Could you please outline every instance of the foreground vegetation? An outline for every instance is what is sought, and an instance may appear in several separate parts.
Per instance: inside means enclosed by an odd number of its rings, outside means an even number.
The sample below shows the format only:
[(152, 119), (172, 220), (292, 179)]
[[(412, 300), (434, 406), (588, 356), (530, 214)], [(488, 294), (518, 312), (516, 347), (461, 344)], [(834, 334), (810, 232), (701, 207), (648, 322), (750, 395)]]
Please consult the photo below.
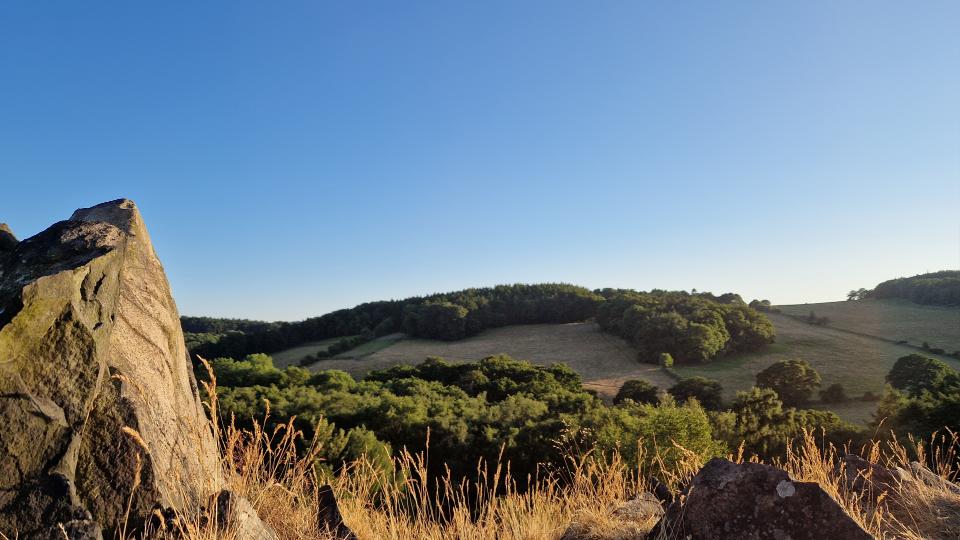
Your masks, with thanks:
[[(400, 451), (389, 468), (364, 454), (336, 469), (317, 465), (317, 458), (324, 453), (324, 443), (297, 430), (294, 421), (275, 423), (266, 415), (267, 429), (254, 420), (248, 429), (240, 429), (235, 423), (215, 421), (226, 477), (236, 491), (251, 501), (259, 514), (284, 540), (334, 538), (319, 526), (320, 486), (330, 484), (338, 497), (344, 520), (361, 539), (536, 539), (559, 540), (571, 525), (585, 538), (613, 540), (642, 537), (656, 524), (652, 521), (630, 521), (619, 518), (612, 510), (639, 492), (651, 490), (650, 477), (654, 477), (675, 496), (714, 451), (696, 451), (675, 443), (652, 447), (639, 440), (636, 445), (607, 453), (578, 443), (575, 439), (558, 440), (560, 460), (521, 480), (506, 459), (478, 460), (470, 476), (456, 479), (449, 471), (434, 474), (430, 463), (447, 457), (428, 444), (421, 452)], [(818, 483), (858, 524), (877, 537), (915, 539), (957, 538), (960, 533), (960, 496), (940, 482), (895, 483), (887, 494), (875, 500), (850, 489), (842, 459), (845, 452), (813, 432), (803, 432), (770, 461), (786, 470), (794, 480)], [(869, 441), (854, 450), (871, 462), (890, 468), (899, 466), (909, 470), (911, 460), (918, 459), (943, 479), (956, 479), (957, 436), (932, 436), (927, 439), (892, 439)], [(190, 540), (233, 538), (232, 531), (216, 531), (212, 516), (204, 514), (178, 522), (176, 536)], [(224, 417), (218, 409), (216, 378), (208, 375), (205, 386), (213, 419)], [(739, 450), (726, 456), (739, 463), (746, 457)]]

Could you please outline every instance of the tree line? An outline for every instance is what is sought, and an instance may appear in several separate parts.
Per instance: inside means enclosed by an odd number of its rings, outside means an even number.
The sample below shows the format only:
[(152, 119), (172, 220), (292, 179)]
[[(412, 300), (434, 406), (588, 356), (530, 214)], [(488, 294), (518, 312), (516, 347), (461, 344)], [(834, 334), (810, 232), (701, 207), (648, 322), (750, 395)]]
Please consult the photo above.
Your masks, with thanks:
[(603, 329), (622, 336), (638, 348), (641, 360), (656, 362), (661, 353), (668, 353), (681, 362), (703, 362), (727, 353), (756, 350), (774, 339), (774, 330), (766, 317), (744, 303), (739, 295), (656, 291), (648, 293), (618, 289), (591, 290), (568, 284), (519, 284), (465, 290), (422, 297), (368, 303), (298, 322), (278, 323), (192, 317), (185, 321), (188, 345), (192, 352), (208, 358), (221, 357), (241, 358), (249, 354), (276, 352), (308, 342), (353, 335), (380, 336), (402, 331), (411, 336), (450, 341), (472, 336), (486, 329), (510, 325), (580, 322), (595, 317)]
[(871, 298), (883, 299), (890, 298), (900, 298), (909, 300), (915, 303), (927, 305), (942, 305), (953, 306), (960, 305), (960, 271), (941, 271), (904, 278), (898, 278), (879, 283), (874, 290), (859, 289), (848, 292), (848, 300), (861, 300)]

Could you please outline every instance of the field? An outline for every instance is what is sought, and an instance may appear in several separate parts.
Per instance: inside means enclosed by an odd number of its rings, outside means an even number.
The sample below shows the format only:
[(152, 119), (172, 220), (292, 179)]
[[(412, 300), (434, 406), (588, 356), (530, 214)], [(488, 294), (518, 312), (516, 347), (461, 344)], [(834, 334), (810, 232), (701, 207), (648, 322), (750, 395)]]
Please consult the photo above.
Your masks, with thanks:
[[(916, 348), (833, 328), (811, 325), (781, 314), (767, 314), (777, 329), (777, 342), (761, 353), (742, 355), (721, 359), (708, 364), (693, 366), (678, 366), (673, 370), (682, 377), (702, 376), (718, 380), (723, 386), (727, 398), (732, 398), (736, 391), (748, 389), (754, 382), (754, 375), (776, 361), (791, 359), (805, 359), (822, 375), (824, 388), (834, 383), (842, 384), (850, 397), (858, 397), (868, 391), (881, 396), (885, 383), (885, 376), (898, 358), (916, 352)], [(868, 419), (877, 406), (875, 402), (852, 401), (841, 406), (831, 406), (830, 408), (849, 421), (863, 421)], [(960, 361), (944, 356), (931, 355), (943, 360), (956, 369), (960, 369)], [(815, 308), (819, 316), (821, 311)]]
[(334, 338), (326, 340), (311, 342), (289, 349), (271, 354), (274, 361), (274, 365), (279, 368), (286, 368), (284, 367), (299, 365), (299, 361), (306, 356), (314, 354), (321, 351), (325, 351), (328, 347), (339, 340), (341, 338)]
[[(325, 350), (342, 338), (334, 338), (325, 340), (313, 342), (272, 354), (275, 367), (282, 368), (298, 364), (306, 356)], [(402, 334), (393, 334), (380, 337), (339, 354), (335, 358), (321, 361), (322, 362), (329, 362), (336, 359), (355, 360), (363, 358), (392, 345), (402, 338)], [(319, 368), (323, 369), (334, 369), (332, 368)]]
[(588, 387), (609, 398), (615, 394), (624, 380), (631, 378), (645, 378), (660, 386), (669, 386), (675, 382), (658, 367), (638, 363), (632, 349), (621, 339), (601, 332), (593, 322), (556, 325), (531, 325), (513, 326), (488, 330), (479, 335), (457, 342), (444, 342), (416, 339), (405, 339), (373, 354), (359, 359), (335, 359), (323, 360), (313, 365), (312, 369), (341, 369), (356, 377), (363, 377), (368, 371), (383, 369), (400, 364), (419, 363), (431, 356), (439, 356), (451, 361), (470, 361), (501, 353), (538, 364), (565, 363), (581, 374)]
[(960, 349), (960, 307), (925, 306), (898, 299), (847, 301), (824, 303), (777, 306), (784, 314), (796, 316), (806, 316), (813, 310), (817, 316), (824, 316), (830, 318), (829, 327), (856, 332), (893, 341), (905, 341), (912, 345), (919, 346), (926, 341), (931, 347), (944, 349), (949, 353)]
[[(777, 361), (797, 358), (806, 360), (821, 374), (824, 387), (834, 383), (841, 383), (850, 397), (858, 398), (867, 392), (882, 396), (886, 375), (898, 358), (918, 351), (917, 345), (924, 341), (949, 350), (960, 349), (960, 310), (921, 306), (893, 301), (867, 301), (783, 306), (784, 313), (804, 315), (813, 310), (820, 316), (830, 317), (832, 325), (824, 327), (811, 325), (784, 314), (768, 314), (777, 329), (777, 342), (761, 353), (733, 356), (702, 365), (675, 367), (673, 376), (658, 367), (638, 363), (633, 349), (620, 338), (602, 333), (594, 323), (514, 326), (494, 329), (458, 342), (445, 342), (417, 339), (401, 339), (400, 335), (387, 336), (388, 341), (374, 341), (333, 359), (322, 360), (312, 365), (312, 369), (341, 369), (360, 379), (368, 372), (406, 363), (418, 363), (430, 356), (440, 356), (452, 361), (469, 361), (500, 353), (543, 365), (556, 362), (565, 363), (581, 374), (586, 385), (609, 401), (626, 379), (643, 378), (664, 389), (676, 383), (676, 377), (702, 376), (718, 380), (723, 385), (726, 399), (732, 399), (737, 391), (749, 389), (754, 383), (756, 374)], [(829, 407), (850, 422), (868, 421), (876, 408), (876, 401), (854, 401)], [(960, 361), (943, 355), (931, 355), (959, 370)], [(897, 340), (905, 340), (910, 344), (897, 344)]]

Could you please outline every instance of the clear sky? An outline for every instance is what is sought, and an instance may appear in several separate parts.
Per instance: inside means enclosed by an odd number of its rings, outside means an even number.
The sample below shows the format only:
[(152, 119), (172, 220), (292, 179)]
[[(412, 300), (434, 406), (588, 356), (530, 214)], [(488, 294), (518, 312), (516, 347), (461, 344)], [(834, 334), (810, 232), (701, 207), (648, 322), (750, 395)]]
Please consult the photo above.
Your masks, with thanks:
[(367, 301), (501, 283), (563, 281), (587, 286), (730, 291), (783, 303), (840, 300), (848, 290), (899, 276), (960, 266), (960, 2), (779, 2), (252, 2), (83, 2), (22, 0), (0, 6), (0, 217), (21, 237), (32, 235), (76, 209), (119, 197), (131, 197), (141, 207), (183, 313), (294, 320)]

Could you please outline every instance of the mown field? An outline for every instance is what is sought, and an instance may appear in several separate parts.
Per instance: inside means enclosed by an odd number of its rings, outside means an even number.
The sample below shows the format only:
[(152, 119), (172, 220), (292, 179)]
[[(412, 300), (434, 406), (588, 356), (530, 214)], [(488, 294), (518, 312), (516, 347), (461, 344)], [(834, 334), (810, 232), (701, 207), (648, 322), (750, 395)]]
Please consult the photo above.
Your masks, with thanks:
[(949, 353), (960, 349), (960, 307), (926, 306), (899, 299), (848, 301), (777, 306), (784, 314), (805, 317), (812, 311), (818, 316), (829, 317), (829, 327), (865, 334), (893, 341), (905, 341), (911, 345), (920, 346), (926, 341), (931, 347), (944, 349)]

